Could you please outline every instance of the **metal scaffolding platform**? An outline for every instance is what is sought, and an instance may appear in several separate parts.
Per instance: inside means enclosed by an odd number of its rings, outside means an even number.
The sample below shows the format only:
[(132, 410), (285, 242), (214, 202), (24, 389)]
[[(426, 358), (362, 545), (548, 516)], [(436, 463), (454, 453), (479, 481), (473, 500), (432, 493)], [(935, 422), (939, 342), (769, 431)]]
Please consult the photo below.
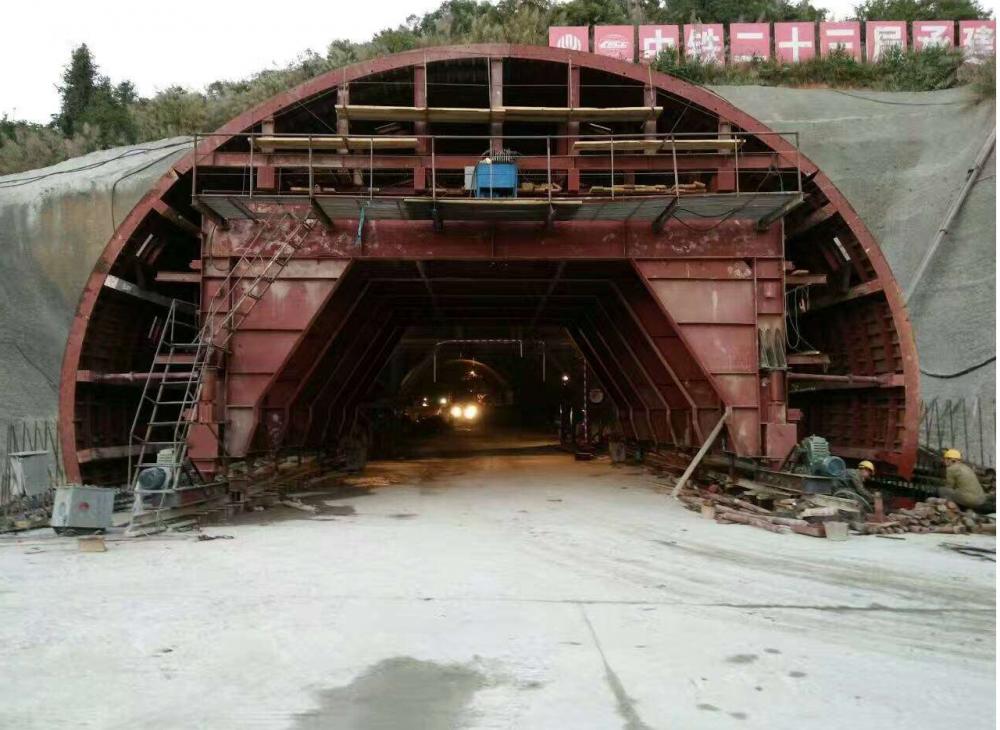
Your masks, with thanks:
[(302, 208), (317, 206), (330, 220), (388, 220), (498, 222), (604, 221), (611, 222), (650, 222), (672, 217), (684, 220), (702, 219), (715, 220), (750, 220), (763, 224), (771, 223), (786, 214), (802, 201), (802, 194), (797, 192), (721, 194), (611, 197), (489, 199), (414, 197), (379, 197), (336, 195), (247, 195), (201, 194), (196, 199), (222, 219), (255, 219), (254, 207), (262, 205)]

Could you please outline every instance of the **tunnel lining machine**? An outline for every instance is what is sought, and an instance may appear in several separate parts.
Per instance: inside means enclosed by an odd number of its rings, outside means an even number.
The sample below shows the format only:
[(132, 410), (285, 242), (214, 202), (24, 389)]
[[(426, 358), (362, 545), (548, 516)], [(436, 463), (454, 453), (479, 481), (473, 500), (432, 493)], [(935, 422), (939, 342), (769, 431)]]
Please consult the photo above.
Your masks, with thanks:
[[(87, 483), (120, 484), (156, 450), (180, 442), (203, 477), (217, 475), (231, 459), (286, 449), (331, 449), (358, 429), (358, 410), (406, 328), (430, 322), (471, 326), (565, 327), (615, 405), (624, 437), (652, 448), (698, 448), (727, 411), (720, 448), (776, 466), (801, 437), (814, 433), (827, 437), (836, 455), (877, 460), (885, 472), (908, 479), (916, 460), (919, 404), (916, 346), (900, 293), (876, 242), (850, 205), (818, 168), (798, 152), (795, 134), (774, 132), (709, 91), (641, 66), (579, 52), (531, 46), (487, 45), (422, 49), (331, 71), (277, 96), (194, 141), (194, 146), (134, 208), (112, 236), (85, 287), (65, 351), (60, 392), (60, 428), (67, 477)], [(518, 167), (517, 195), (495, 199), (467, 190), (468, 170), (499, 154)], [(165, 396), (172, 384), (187, 382), (179, 399)], [(143, 409), (158, 400), (164, 404), (158, 416)]]

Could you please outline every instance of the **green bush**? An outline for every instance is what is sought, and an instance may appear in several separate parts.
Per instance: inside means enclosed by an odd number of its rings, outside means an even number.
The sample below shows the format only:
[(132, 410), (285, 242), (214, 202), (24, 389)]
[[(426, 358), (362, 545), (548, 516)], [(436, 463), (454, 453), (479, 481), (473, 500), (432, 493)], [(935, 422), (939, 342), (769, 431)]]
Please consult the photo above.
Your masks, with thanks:
[(836, 88), (865, 88), (896, 91), (917, 91), (949, 88), (959, 83), (959, 69), (962, 65), (960, 51), (934, 48), (923, 51), (894, 51), (873, 64), (860, 62), (842, 50), (836, 51), (825, 57), (816, 57), (800, 63), (783, 63), (775, 59), (755, 59), (748, 63), (725, 66), (720, 64), (705, 63), (692, 59), (679, 59), (676, 50), (667, 50), (657, 58), (654, 65), (659, 70), (697, 84), (708, 85), (740, 85), (755, 84), (773, 86), (822, 86)]

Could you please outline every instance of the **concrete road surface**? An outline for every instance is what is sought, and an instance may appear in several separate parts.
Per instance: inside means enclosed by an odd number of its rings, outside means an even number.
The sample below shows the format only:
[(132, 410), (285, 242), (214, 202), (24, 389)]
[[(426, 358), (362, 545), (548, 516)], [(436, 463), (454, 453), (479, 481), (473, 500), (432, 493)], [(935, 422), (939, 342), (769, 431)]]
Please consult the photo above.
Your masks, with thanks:
[(994, 544), (983, 537), (915, 535), (900, 541), (858, 536), (842, 543), (713, 523), (667, 498), (664, 485), (638, 467), (578, 462), (530, 442), (461, 455), (374, 464), (354, 484), (302, 491), (315, 513), (279, 507), (203, 531), (233, 538), (199, 542), (194, 535), (109, 540), (106, 554), (79, 553), (75, 541), (43, 531), (0, 540), (0, 728), (283, 728), (293, 729), (608, 728), (851, 728), (995, 728), (995, 565), (939, 548), (944, 540)]

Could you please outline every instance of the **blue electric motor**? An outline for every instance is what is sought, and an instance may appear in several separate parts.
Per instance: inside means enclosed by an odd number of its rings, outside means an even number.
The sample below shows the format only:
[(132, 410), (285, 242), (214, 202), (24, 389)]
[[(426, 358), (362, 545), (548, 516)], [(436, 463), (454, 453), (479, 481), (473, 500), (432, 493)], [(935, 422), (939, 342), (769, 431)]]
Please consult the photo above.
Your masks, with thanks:
[(497, 198), (517, 198), (518, 182), (518, 168), (515, 161), (516, 153), (505, 150), (484, 158), (477, 163), (473, 172), (472, 187), (476, 198), (484, 199)]

